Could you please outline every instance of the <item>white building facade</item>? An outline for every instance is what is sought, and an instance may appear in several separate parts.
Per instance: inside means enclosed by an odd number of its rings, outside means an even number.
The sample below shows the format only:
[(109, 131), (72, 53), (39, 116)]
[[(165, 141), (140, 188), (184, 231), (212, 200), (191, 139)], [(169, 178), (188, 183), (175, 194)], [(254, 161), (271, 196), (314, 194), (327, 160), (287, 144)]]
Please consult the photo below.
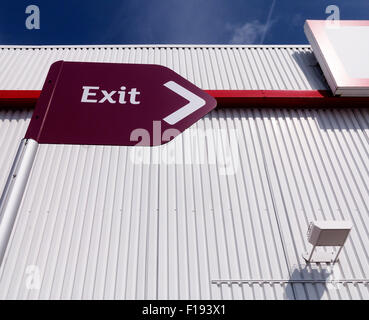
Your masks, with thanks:
[[(365, 108), (329, 108), (289, 107), (263, 108), (256, 104), (224, 108), (220, 106), (168, 144), (156, 147), (133, 147), (37, 144), (32, 146), (35, 155), (29, 159), (30, 173), (24, 183), (24, 191), (16, 195), (19, 202), (8, 242), (1, 244), (6, 249), (0, 268), (0, 299), (369, 299), (369, 110)], [(329, 90), (310, 46), (78, 46), (74, 47), (0, 47), (0, 90), (41, 90), (50, 65), (57, 60), (160, 64), (169, 67), (201, 88), (207, 90), (256, 90), (303, 91)], [(2, 105), (0, 109), (0, 186), (3, 196), (0, 205), (0, 215), (9, 208), (9, 194), (17, 192), (5, 183), (14, 169), (16, 153), (32, 116), (32, 109)], [(353, 227), (337, 264), (308, 264), (301, 256), (309, 247), (306, 235), (311, 220), (351, 220)]]

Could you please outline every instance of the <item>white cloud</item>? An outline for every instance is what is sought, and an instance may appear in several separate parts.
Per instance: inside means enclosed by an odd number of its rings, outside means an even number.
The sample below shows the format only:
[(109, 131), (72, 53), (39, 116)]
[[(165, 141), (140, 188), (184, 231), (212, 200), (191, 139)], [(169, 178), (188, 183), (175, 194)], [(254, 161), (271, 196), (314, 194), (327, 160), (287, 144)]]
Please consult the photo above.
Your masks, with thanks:
[(232, 37), (230, 41), (231, 44), (253, 44), (258, 43), (262, 40), (263, 36), (267, 30), (268, 27), (267, 24), (263, 24), (258, 21), (259, 20), (253, 20), (255, 21), (245, 23), (245, 24), (239, 27), (234, 27), (233, 29), (233, 33)]
[(267, 33), (271, 26), (276, 21), (272, 19), (273, 11), (277, 0), (273, 0), (271, 5), (269, 9), (267, 19), (265, 24), (260, 23), (258, 19), (251, 22), (248, 22), (241, 26), (233, 28), (233, 34), (230, 43), (233, 44), (253, 44), (258, 43), (263, 44)]

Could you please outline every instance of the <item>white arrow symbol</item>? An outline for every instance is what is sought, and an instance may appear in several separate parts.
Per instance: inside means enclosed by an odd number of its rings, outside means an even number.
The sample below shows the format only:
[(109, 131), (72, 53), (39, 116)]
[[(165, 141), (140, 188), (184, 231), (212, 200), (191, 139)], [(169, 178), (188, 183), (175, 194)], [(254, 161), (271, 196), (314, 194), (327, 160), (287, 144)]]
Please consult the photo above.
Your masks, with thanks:
[(163, 119), (164, 121), (171, 125), (175, 124), (200, 108), (206, 104), (205, 100), (194, 94), (180, 85), (173, 81), (168, 82), (163, 85), (189, 101), (189, 103), (184, 106)]

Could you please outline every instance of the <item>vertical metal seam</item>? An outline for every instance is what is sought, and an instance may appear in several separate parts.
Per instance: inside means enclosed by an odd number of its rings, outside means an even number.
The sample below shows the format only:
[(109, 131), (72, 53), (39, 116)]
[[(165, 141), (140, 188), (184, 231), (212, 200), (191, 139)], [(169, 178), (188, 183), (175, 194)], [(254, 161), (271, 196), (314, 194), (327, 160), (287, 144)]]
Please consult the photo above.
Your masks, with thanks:
[[(288, 270), (287, 270), (290, 277), (291, 277), (291, 274), (290, 269), (291, 265), (288, 257), (286, 245), (281, 226), (281, 223), (279, 219), (277, 211), (277, 207), (275, 197), (273, 190), (272, 186), (271, 188), (270, 174), (269, 172), (265, 154), (264, 146), (262, 144), (261, 148), (262, 158), (267, 180), (267, 186), (269, 190), (272, 202), (273, 209), (280, 237), (284, 255)], [(295, 300), (297, 300), (297, 296), (293, 285), (291, 285), (292, 292)], [(257, 130), (256, 130), (258, 135), (259, 141), (262, 141), (259, 130), (261, 129), (257, 126), (256, 125)], [(262, 124), (265, 131), (265, 124), (263, 120)]]

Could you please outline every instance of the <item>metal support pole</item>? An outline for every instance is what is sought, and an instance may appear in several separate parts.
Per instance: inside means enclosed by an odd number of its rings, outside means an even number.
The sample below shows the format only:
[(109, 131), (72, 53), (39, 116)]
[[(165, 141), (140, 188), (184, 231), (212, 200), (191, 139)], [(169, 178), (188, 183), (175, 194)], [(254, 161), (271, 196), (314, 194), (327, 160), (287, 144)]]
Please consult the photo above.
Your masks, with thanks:
[(310, 262), (313, 255), (314, 251), (316, 247), (315, 245), (314, 245), (311, 250), (311, 251), (307, 260), (308, 261)]
[(8, 244), (18, 211), (20, 205), (23, 197), (24, 192), (37, 150), (38, 144), (37, 142), (31, 139), (23, 139), (20, 143), (18, 150), (11, 169), (2, 195), (0, 199), (0, 266), (1, 266)]
[(340, 253), (343, 248), (343, 246), (340, 246), (340, 247), (333, 261), (334, 263), (338, 261), (338, 257)]

